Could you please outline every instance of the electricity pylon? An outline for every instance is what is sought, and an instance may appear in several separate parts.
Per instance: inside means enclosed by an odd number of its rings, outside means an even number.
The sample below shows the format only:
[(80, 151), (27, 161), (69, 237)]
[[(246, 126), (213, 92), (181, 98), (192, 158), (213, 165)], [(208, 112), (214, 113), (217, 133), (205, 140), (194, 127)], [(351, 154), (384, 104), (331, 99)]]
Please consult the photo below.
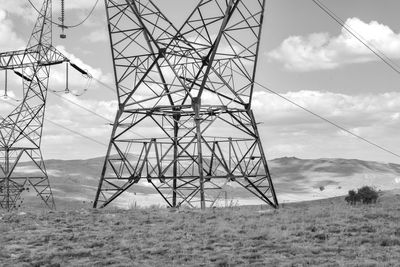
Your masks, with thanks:
[[(278, 208), (278, 203), (262, 146), (256, 121), (251, 107), (265, 4), (263, 0), (202, 0), (179, 30), (169, 21), (151, 0), (106, 0), (106, 7), (119, 106), (112, 132), (111, 138), (93, 207), (105, 207), (140, 181), (147, 181), (164, 199), (169, 206), (176, 207), (184, 205), (204, 208), (215, 204), (216, 190), (220, 189), (229, 182), (243, 187), (274, 208)], [(139, 139), (136, 133), (143, 133)]]
[(5, 118), (0, 123), (0, 207), (9, 211), (18, 208), (22, 192), (31, 186), (47, 207), (55, 208), (53, 196), (40, 148), (41, 144), (47, 94), (50, 71), (50, 66), (68, 61), (69, 60), (52, 46), (52, 0), (44, 0), (42, 6), (26, 49), (17, 51), (0, 53), (0, 70), (12, 70), (23, 78), (23, 98), (20, 104)]

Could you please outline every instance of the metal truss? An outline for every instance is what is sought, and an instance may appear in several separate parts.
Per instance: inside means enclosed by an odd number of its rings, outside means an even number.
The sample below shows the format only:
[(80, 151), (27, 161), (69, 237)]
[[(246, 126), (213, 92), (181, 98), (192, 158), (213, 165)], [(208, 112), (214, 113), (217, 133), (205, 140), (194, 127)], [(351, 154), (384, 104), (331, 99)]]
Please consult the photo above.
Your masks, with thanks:
[(9, 211), (19, 208), (21, 193), (30, 187), (33, 187), (38, 196), (48, 208), (55, 208), (53, 196), (40, 148), (41, 143), (47, 93), (50, 70), (50, 66), (68, 61), (69, 60), (52, 46), (52, 0), (44, 0), (42, 7), (26, 49), (17, 51), (0, 53), (0, 70), (12, 70), (23, 78), (23, 100), (8, 116), (0, 121), (0, 207)]
[(265, 4), (265, 0), (201, 0), (181, 28), (177, 29), (163, 14), (151, 0), (105, 0), (119, 105), (105, 161), (93, 207), (104, 207), (141, 182), (149, 183), (164, 199), (169, 206), (176, 207), (184, 205), (203, 208), (214, 205), (219, 192), (227, 183), (244, 188), (274, 208), (278, 208), (278, 203), (262, 146), (256, 122), (251, 107)]

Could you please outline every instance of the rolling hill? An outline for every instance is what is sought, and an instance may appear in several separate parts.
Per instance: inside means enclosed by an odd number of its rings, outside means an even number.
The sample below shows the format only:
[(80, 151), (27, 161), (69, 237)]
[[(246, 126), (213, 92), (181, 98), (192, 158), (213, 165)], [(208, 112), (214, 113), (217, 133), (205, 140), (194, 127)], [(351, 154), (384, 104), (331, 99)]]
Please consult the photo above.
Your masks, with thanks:
[[(373, 186), (380, 190), (389, 190), (400, 188), (400, 165), (396, 164), (364, 161), (353, 159), (301, 159), (293, 157), (284, 157), (269, 161), (269, 165), (280, 203), (322, 199), (347, 194), (348, 190), (358, 188), (364, 185)], [(58, 208), (66, 208), (71, 209), (79, 207), (89, 207), (94, 198), (104, 158), (94, 158), (85, 160), (47, 160), (46, 164), (52, 188)], [(134, 206), (164, 205), (163, 201), (149, 184), (145, 181), (141, 181), (128, 193), (123, 195), (113, 203), (116, 207), (127, 208)], [(228, 199), (234, 204), (261, 204), (260, 200), (254, 199), (246, 190), (241, 190), (234, 184), (228, 184), (226, 188)], [(25, 196), (25, 202), (34, 203), (33, 194)]]

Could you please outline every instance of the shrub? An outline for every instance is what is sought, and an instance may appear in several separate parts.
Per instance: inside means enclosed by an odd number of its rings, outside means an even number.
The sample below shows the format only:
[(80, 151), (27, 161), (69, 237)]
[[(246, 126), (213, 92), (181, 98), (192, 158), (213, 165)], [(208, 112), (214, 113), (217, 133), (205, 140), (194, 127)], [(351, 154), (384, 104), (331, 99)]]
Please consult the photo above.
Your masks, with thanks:
[(367, 204), (376, 203), (377, 200), (379, 195), (378, 196), (378, 192), (373, 188), (368, 186), (363, 186), (365, 187), (359, 188), (357, 193), (364, 204)]
[(362, 202), (363, 204), (367, 204), (376, 203), (376, 202), (378, 198), (378, 193), (374, 188), (367, 186), (363, 186), (357, 190), (357, 194), (354, 190), (350, 190), (348, 194), (349, 195), (345, 197), (345, 199), (349, 204), (354, 205), (358, 202)]
[(349, 195), (345, 197), (345, 199), (349, 204), (354, 205), (359, 201), (359, 197), (357, 193), (353, 190), (350, 190), (348, 194)]

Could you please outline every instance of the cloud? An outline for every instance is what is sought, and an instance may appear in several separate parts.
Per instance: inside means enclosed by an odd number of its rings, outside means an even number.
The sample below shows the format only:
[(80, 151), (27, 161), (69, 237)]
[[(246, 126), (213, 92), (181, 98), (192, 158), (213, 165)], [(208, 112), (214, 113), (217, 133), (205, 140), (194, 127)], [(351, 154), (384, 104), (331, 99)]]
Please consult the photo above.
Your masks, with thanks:
[(17, 48), (22, 48), (25, 44), (23, 40), (19, 38), (17, 34), (14, 31), (14, 26), (11, 20), (7, 18), (7, 13), (2, 9), (0, 9), (0, 51), (2, 52), (11, 50), (15, 50)]
[[(115, 114), (118, 108), (118, 105), (116, 100), (101, 101), (84, 99), (69, 94), (63, 97), (68, 100), (62, 100), (64, 106), (66, 106), (70, 112), (69, 116), (78, 116), (82, 113), (89, 113), (83, 110), (79, 107), (71, 103), (75, 103), (88, 109), (97, 114), (106, 118), (110, 121), (113, 121), (115, 117)], [(86, 115), (91, 115), (90, 113)]]
[[(62, 46), (57, 46), (56, 49), (58, 50), (72, 62), (82, 69), (87, 71), (89, 73), (96, 79), (106, 84), (112, 84), (112, 74), (104, 74), (101, 68), (96, 68), (86, 63), (81, 59), (75, 55), (66, 51), (66, 48)], [(71, 67), (69, 67), (69, 89), (76, 93), (80, 93), (89, 86), (90, 80), (83, 76), (77, 71)], [(61, 65), (53, 67), (51, 71), (50, 84), (50, 88), (57, 91), (65, 89), (66, 84), (66, 80), (65, 65)], [(92, 87), (95, 83), (92, 80)]]
[[(331, 120), (353, 127), (368, 127), (377, 124), (383, 124), (390, 125), (398, 122), (399, 118), (398, 113), (400, 109), (400, 93), (395, 92), (391, 92), (379, 94), (369, 94), (351, 95), (329, 92), (302, 90), (304, 91), (290, 92), (283, 94), (283, 96), (316, 113)], [(273, 125), (289, 124), (294, 125), (302, 125), (312, 123), (320, 124), (324, 122), (308, 114), (292, 104), (273, 94), (265, 92), (257, 91), (254, 95), (252, 106), (256, 113), (262, 116), (264, 120)]]
[(104, 28), (100, 28), (92, 31), (87, 35), (83, 37), (83, 40), (88, 42), (95, 43), (104, 42), (108, 42), (108, 29)]
[(62, 53), (72, 62), (77, 65), (81, 68), (88, 71), (93, 77), (105, 83), (111, 83), (111, 79), (109, 76), (105, 75), (104, 74), (100, 68), (95, 68), (86, 63), (81, 59), (73, 54), (66, 51), (65, 47), (61, 46), (57, 46), (56, 48)]
[[(4, 97), (4, 91), (0, 90), (0, 123), (3, 119), (3, 118), (7, 117), (10, 113), (15, 107), (15, 105), (17, 105), (13, 99), (9, 97)], [(11, 91), (9, 95), (11, 96), (12, 95)]]
[[(102, 119), (85, 110), (57, 97), (49, 93), (46, 108), (46, 119), (102, 142), (107, 143), (110, 136), (111, 127), (108, 121), (113, 121), (117, 107), (117, 101), (108, 99), (101, 101), (97, 100), (109, 95), (102, 93), (104, 87), (93, 81), (91, 89), (80, 98), (70, 95), (60, 94), (68, 99), (106, 118)], [(101, 155), (105, 153), (105, 147), (70, 132), (47, 121), (44, 126), (43, 143), (43, 152), (51, 157), (62, 158), (76, 158), (89, 157), (95, 155)], [(29, 32), (33, 22), (36, 20), (37, 14), (27, 1), (23, 0), (10, 1), (6, 0), (0, 0), (0, 51), (14, 50), (25, 47), (26, 43), (17, 35), (25, 31), (19, 23), (29, 23)], [(21, 99), (22, 87), (20, 78), (10, 72), (8, 76), (9, 82), (8, 99), (3, 99), (4, 89), (4, 72), (0, 72), (0, 118), (8, 116), (14, 105), (19, 105), (9, 97)], [(67, 52), (68, 49), (62, 46), (56, 46), (60, 51), (74, 63), (91, 74), (95, 78), (106, 84), (113, 84), (112, 75), (104, 73), (101, 68), (94, 67), (78, 55)], [(65, 90), (65, 65), (52, 66), (49, 90)], [(70, 67), (69, 76), (69, 83), (71, 91), (82, 92), (87, 82), (79, 73)], [(78, 3), (85, 9), (71, 12), (71, 18), (86, 14), (88, 11), (87, 7), (92, 7), (94, 1), (66, 1), (72, 10)], [(42, 1), (34, 0), (36, 7), (40, 7)], [(58, 10), (55, 4), (53, 8), (56, 14)], [(114, 93), (111, 99), (115, 99)], [(53, 20), (58, 16), (54, 15)], [(13, 105), (8, 105), (4, 101)]]
[[(77, 134), (77, 132), (100, 143), (107, 144), (110, 137), (111, 128), (110, 124), (114, 119), (117, 108), (117, 101), (113, 100), (107, 101), (97, 101), (93, 99), (93, 93), (89, 92), (81, 97), (77, 97), (70, 94), (62, 95), (63, 99), (59, 98), (50, 93), (46, 114), (46, 119), (48, 120), (45, 124), (43, 138), (43, 146), (44, 152), (47, 158), (85, 158), (104, 155), (106, 147)], [(106, 118), (99, 117), (93, 114), (94, 112)], [(75, 132), (75, 133), (68, 131), (67, 128)], [(71, 102), (78, 104), (79, 106), (72, 104)], [(81, 108), (80, 106), (85, 107), (86, 110)], [(58, 126), (62, 124), (63, 128)], [(92, 113), (87, 111), (89, 109)], [(50, 122), (58, 124), (56, 125)]]
[[(0, 0), (0, 6), (2, 10), (10, 14), (16, 15), (22, 17), (23, 19), (31, 22), (36, 20), (38, 14), (37, 13), (31, 6), (28, 1), (22, 0), (8, 1), (10, 0)], [(38, 0), (31, 0), (34, 5), (39, 9), (40, 9), (40, 1)]]
[[(292, 71), (308, 71), (332, 69), (340, 67), (344, 65), (380, 60), (359, 41), (342, 28), (340, 34), (336, 36), (332, 36), (328, 33), (313, 33), (307, 36), (291, 36), (284, 40), (279, 47), (266, 54), (272, 60), (278, 61), (283, 63), (285, 68)], [(400, 33), (396, 33), (387, 26), (374, 21), (366, 23), (357, 18), (350, 18), (346, 20), (346, 25), (359, 35), (371, 46), (387, 55), (388, 57), (393, 59), (400, 58)]]
[[(275, 95), (265, 92), (257, 91), (254, 95), (253, 109), (259, 126), (259, 130), (266, 154), (268, 158), (287, 156), (295, 156), (305, 158), (335, 157), (344, 158), (356, 158), (383, 161), (395, 161), (390, 156), (367, 144), (345, 134), (340, 130), (288, 103)], [(284, 96), (356, 133), (390, 149), (397, 150), (398, 136), (400, 129), (400, 119), (398, 115), (400, 108), (400, 93), (393, 93), (349, 95), (330, 92), (314, 91), (298, 91), (282, 94)], [(61, 100), (50, 93), (49, 105), (47, 111), (47, 119), (57, 123), (106, 144), (109, 140), (111, 129), (110, 123), (114, 118), (118, 106), (116, 100), (96, 101), (90, 91), (86, 94), (81, 97), (76, 97), (72, 95), (62, 95), (68, 99), (107, 118), (107, 120), (98, 117), (76, 106), (65, 100)], [(46, 123), (44, 135), (44, 147), (47, 158), (81, 158), (105, 155), (106, 147), (93, 142), (50, 123)], [(149, 125), (141, 125), (135, 128), (135, 132), (146, 135), (150, 132), (154, 133), (154, 129)], [(222, 133), (230, 129), (221, 129)]]
[[(335, 157), (342, 158), (356, 158), (383, 161), (396, 161), (394, 157), (366, 143), (361, 141), (324, 121), (304, 111), (273, 94), (260, 91), (254, 93), (254, 100), (252, 106), (257, 120), (260, 124), (260, 132), (268, 157), (295, 156), (305, 158)], [(400, 118), (398, 114), (400, 109), (400, 93), (394, 92), (375, 94), (366, 94), (352, 95), (329, 92), (315, 91), (299, 91), (295, 92), (286, 92), (283, 96), (355, 133), (389, 149), (400, 152), (394, 144), (398, 144), (398, 132), (400, 132)]]

